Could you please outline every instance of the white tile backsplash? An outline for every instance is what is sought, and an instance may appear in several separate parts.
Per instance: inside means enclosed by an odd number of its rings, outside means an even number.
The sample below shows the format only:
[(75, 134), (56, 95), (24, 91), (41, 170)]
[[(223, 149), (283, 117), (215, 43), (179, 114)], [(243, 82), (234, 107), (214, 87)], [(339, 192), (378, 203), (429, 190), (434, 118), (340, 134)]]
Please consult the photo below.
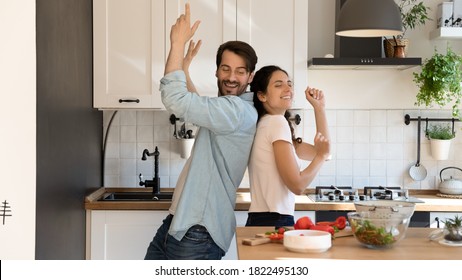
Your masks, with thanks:
[[(449, 161), (436, 161), (431, 157), (429, 140), (425, 138), (425, 118), (451, 118), (450, 110), (343, 110), (330, 110), (326, 112), (331, 140), (332, 159), (324, 164), (311, 186), (320, 185), (350, 185), (356, 188), (379, 185), (399, 185), (412, 189), (436, 189), (439, 183), (439, 171), (446, 166), (462, 166), (462, 123), (456, 122), (456, 138), (452, 143)], [(112, 122), (107, 140), (105, 156), (105, 186), (138, 187), (140, 172), (146, 180), (154, 176), (154, 158), (150, 157), (145, 161), (140, 160), (143, 150), (147, 149), (152, 153), (157, 145), (160, 153), (159, 162), (159, 173), (162, 188), (175, 187), (179, 175), (186, 161), (180, 157), (177, 141), (173, 137), (173, 126), (169, 121), (170, 113), (166, 111), (144, 111), (122, 110), (117, 113)], [(404, 122), (404, 114), (409, 114), (412, 119), (422, 115), (421, 134), (421, 164), (427, 168), (428, 175), (425, 180), (417, 182), (410, 178), (408, 169), (416, 163), (417, 153), (417, 121), (412, 121), (408, 126)], [(307, 142), (312, 143), (316, 130), (313, 110), (297, 110), (297, 113), (302, 114), (302, 122), (295, 130)], [(113, 111), (104, 111), (104, 133), (106, 133)], [(246, 172), (240, 187), (249, 188), (248, 175)], [(453, 172), (449, 175), (458, 175), (462, 179), (462, 173)], [(308, 166), (309, 162), (303, 162), (302, 167)], [(191, 127), (196, 131), (197, 127)]]

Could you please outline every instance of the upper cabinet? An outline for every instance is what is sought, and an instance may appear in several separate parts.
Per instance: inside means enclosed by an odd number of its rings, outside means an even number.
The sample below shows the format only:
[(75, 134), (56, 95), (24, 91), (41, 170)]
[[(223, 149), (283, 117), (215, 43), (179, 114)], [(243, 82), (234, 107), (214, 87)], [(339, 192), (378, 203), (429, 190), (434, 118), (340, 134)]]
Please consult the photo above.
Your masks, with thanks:
[(306, 100), (304, 92), (308, 82), (306, 62), (308, 58), (308, 1), (304, 0), (237, 0), (237, 39), (248, 42), (255, 48), (258, 58), (257, 69), (267, 65), (277, 65), (286, 70), (291, 78), (293, 78), (295, 98), (293, 105), (293, 109), (306, 108), (308, 104)]
[(193, 38), (194, 41), (202, 40), (201, 48), (190, 67), (190, 74), (198, 93), (202, 96), (218, 96), (217, 83), (215, 75), (216, 65), (216, 53), (219, 46), (224, 42), (230, 40), (236, 40), (236, 0), (165, 0), (166, 10), (165, 36), (164, 38), (167, 54), (170, 48), (170, 40), (169, 38), (171, 26), (175, 23), (178, 16), (184, 12), (185, 3), (189, 1), (191, 9), (191, 25), (197, 20), (201, 21), (200, 25)]
[(94, 88), (94, 107), (103, 109), (126, 108), (163, 108), (159, 92), (159, 84), (163, 73), (165, 57), (164, 31), (164, 0), (94, 0), (93, 4)]
[(250, 43), (255, 49), (259, 58), (257, 68), (273, 63), (285, 69), (293, 79), (296, 94), (294, 108), (300, 108), (307, 103), (304, 97), (304, 90), (307, 85), (307, 71), (306, 67), (308, 38), (308, 4), (306, 0), (141, 0), (94, 0), (94, 107), (104, 109), (132, 108), (137, 109), (165, 109), (160, 98), (159, 85), (170, 46), (170, 28), (175, 22), (179, 14), (184, 13), (184, 4), (189, 1), (191, 8), (191, 23), (200, 19), (201, 23), (194, 37), (194, 41), (202, 40), (202, 46), (190, 69), (192, 79), (200, 95), (217, 96), (217, 87), (215, 74), (216, 64), (216, 52), (219, 45), (228, 40), (240, 40)]

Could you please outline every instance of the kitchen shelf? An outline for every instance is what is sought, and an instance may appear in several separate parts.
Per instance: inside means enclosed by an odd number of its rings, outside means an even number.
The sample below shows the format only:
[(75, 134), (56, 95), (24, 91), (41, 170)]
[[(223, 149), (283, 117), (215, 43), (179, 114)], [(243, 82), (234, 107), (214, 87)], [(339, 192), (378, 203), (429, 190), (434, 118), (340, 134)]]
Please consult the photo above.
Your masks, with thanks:
[(433, 40), (433, 39), (438, 40), (445, 40), (458, 39), (462, 39), (462, 27), (442, 27), (432, 31), (430, 34), (430, 39)]

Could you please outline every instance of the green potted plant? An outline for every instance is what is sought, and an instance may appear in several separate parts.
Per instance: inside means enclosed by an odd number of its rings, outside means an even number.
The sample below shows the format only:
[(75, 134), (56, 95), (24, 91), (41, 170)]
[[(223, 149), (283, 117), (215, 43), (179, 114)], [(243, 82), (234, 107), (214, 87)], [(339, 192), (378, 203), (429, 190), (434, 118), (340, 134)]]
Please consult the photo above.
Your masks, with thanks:
[(384, 49), (386, 57), (393, 57), (394, 52), (394, 48), (396, 45), (400, 46), (404, 46), (404, 53), (407, 57), (407, 52), (409, 41), (405, 36), (407, 31), (415, 28), (420, 25), (424, 25), (427, 20), (432, 20), (428, 15), (430, 8), (424, 5), (423, 1), (415, 0), (400, 0), (397, 4), (401, 14), (401, 18), (403, 29), (403, 33), (397, 36), (392, 39), (388, 38), (385, 38), (384, 43)]
[(462, 65), (462, 56), (453, 52), (448, 44), (446, 54), (438, 53), (435, 47), (435, 52), (431, 58), (425, 60), (420, 73), (414, 72), (414, 79), (413, 80), (419, 88), (416, 98), (417, 100), (415, 105), (419, 106), (424, 105), (431, 108), (434, 105), (444, 106), (453, 102), (452, 109), (452, 115), (456, 118), (460, 118), (459, 106), (461, 102), (462, 95), (461, 91), (462, 73), (461, 67)]
[(452, 219), (446, 219), (444, 222), (445, 227), (444, 228), (444, 239), (451, 242), (462, 242), (462, 218), (457, 215)]
[(450, 147), (452, 140), (455, 136), (455, 132), (452, 131), (452, 126), (445, 124), (446, 125), (440, 124), (436, 124), (431, 126), (426, 130), (426, 134), (430, 141), (431, 151), (432, 157), (436, 160), (445, 160), (448, 158)]

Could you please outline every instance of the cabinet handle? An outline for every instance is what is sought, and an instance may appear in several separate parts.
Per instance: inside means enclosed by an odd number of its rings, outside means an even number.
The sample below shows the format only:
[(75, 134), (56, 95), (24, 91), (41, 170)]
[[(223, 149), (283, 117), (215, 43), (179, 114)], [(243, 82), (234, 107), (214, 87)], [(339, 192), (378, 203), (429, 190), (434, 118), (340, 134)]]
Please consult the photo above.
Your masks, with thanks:
[(137, 99), (119, 99), (119, 103), (139, 103), (140, 101), (140, 100), (136, 98)]
[(437, 222), (437, 228), (440, 228), (440, 222), (439, 217), (435, 217), (435, 221)]

